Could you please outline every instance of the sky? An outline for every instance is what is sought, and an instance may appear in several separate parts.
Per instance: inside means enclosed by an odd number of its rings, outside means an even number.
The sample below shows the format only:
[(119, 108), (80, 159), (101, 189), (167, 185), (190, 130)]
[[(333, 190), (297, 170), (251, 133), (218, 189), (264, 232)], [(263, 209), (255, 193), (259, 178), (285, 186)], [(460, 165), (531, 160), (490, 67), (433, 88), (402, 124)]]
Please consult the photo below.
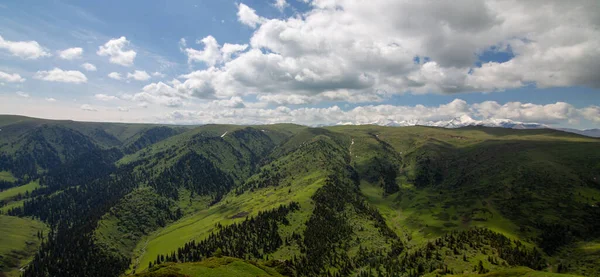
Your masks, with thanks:
[(249, 124), (288, 122), (308, 125), (355, 124), (430, 124), (455, 120), (463, 122), (484, 122), (505, 121), (542, 124), (549, 127), (600, 128), (600, 1), (535, 0), (527, 1), (495, 0), (419, 1), (385, 0), (174, 0), (86, 1), (46, 0), (35, 1), (5, 0), (0, 3), (0, 114), (16, 114), (43, 118), (91, 121), (202, 124), (212, 123)]

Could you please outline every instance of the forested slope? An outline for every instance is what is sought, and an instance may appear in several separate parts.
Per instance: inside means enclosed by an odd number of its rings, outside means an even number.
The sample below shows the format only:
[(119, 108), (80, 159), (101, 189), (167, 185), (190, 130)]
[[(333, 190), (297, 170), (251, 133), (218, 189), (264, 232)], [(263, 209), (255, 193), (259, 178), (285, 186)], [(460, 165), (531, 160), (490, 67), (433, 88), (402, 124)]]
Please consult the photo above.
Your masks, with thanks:
[[(312, 128), (290, 124), (252, 126), (208, 125), (192, 128), (146, 125), (52, 121), (0, 115), (2, 171), (2, 190), (11, 189), (2, 200), (4, 216), (25, 218), (50, 227), (31, 263), (25, 269), (24, 276), (115, 276), (126, 273), (143, 273), (150, 277), (165, 274), (209, 274), (204, 265), (221, 260), (210, 257), (228, 256), (237, 258), (216, 267), (217, 271), (264, 272), (265, 276), (409, 276), (502, 272), (520, 266), (540, 271), (565, 272), (587, 276), (599, 275), (600, 239), (600, 146), (600, 140), (552, 130), (517, 130), (477, 127), (454, 129), (423, 127), (338, 126), (323, 128)], [(528, 271), (522, 268), (515, 275)]]

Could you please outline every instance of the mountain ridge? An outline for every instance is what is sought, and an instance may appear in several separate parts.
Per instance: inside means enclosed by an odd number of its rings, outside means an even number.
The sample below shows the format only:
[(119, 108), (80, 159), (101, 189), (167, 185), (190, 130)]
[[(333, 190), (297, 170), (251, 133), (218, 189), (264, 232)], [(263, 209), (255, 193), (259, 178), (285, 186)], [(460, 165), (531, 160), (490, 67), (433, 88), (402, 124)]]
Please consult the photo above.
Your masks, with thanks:
[[(112, 148), (97, 138), (107, 136), (100, 132), (78, 132), (94, 146), (37, 174), (41, 184), (25, 194), (0, 200), (5, 215), (29, 218), (51, 227), (24, 276), (55, 275), (115, 276), (125, 273), (149, 273), (166, 263), (196, 262), (222, 255), (263, 263), (285, 276), (371, 275), (388, 276), (440, 275), (504, 270), (513, 266), (526, 266), (534, 269), (588, 275), (600, 272), (593, 259), (600, 254), (594, 247), (600, 238), (598, 222), (592, 219), (600, 214), (597, 208), (600, 197), (600, 140), (551, 129), (515, 129), (474, 126), (451, 128), (415, 126), (398, 128), (373, 125), (334, 126), (318, 128), (289, 124), (247, 126), (227, 125), (207, 125), (173, 131), (169, 136), (151, 136), (128, 154), (126, 142)], [(102, 129), (122, 139), (126, 131), (133, 142), (153, 128), (104, 124)], [(17, 179), (7, 184), (19, 187), (22, 176), (9, 171)], [(50, 128), (74, 130), (68, 122)], [(47, 128), (42, 124), (35, 128), (24, 126), (29, 131)], [(79, 130), (95, 130), (83, 124)], [(108, 271), (96, 270), (111, 264)], [(55, 139), (58, 144), (69, 140)]]

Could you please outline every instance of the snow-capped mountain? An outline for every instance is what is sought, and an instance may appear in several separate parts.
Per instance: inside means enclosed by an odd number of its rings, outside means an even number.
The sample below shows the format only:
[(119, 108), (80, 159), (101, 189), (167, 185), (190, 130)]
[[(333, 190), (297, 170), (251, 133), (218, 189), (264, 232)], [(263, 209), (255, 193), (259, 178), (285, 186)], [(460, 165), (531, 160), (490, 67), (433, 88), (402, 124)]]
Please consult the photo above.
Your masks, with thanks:
[(526, 129), (549, 128), (548, 126), (536, 123), (526, 123), (515, 121), (508, 119), (492, 119), (476, 120), (467, 115), (462, 115), (462, 116), (454, 118), (450, 120), (431, 121), (417, 120), (396, 121), (389, 119), (384, 119), (371, 123), (373, 124), (385, 126), (414, 126), (418, 125), (423, 126), (429, 126), (449, 128), (457, 128), (469, 126), (476, 126), (497, 127), (517, 129)]

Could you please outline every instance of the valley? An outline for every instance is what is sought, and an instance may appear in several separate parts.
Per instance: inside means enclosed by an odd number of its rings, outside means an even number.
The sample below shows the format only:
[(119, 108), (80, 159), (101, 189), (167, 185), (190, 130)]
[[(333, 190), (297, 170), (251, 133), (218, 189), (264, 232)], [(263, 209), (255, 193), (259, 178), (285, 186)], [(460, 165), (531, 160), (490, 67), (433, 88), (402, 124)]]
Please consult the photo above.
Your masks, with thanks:
[(14, 116), (0, 116), (0, 229), (19, 236), (19, 240), (0, 241), (0, 269), (6, 276), (17, 276), (24, 265), (22, 276), (476, 276), (598, 276), (600, 269), (600, 139), (549, 129), (521, 130), (473, 126), (451, 129), (435, 127), (334, 126), (314, 128), (294, 124), (185, 126), (57, 121)]

